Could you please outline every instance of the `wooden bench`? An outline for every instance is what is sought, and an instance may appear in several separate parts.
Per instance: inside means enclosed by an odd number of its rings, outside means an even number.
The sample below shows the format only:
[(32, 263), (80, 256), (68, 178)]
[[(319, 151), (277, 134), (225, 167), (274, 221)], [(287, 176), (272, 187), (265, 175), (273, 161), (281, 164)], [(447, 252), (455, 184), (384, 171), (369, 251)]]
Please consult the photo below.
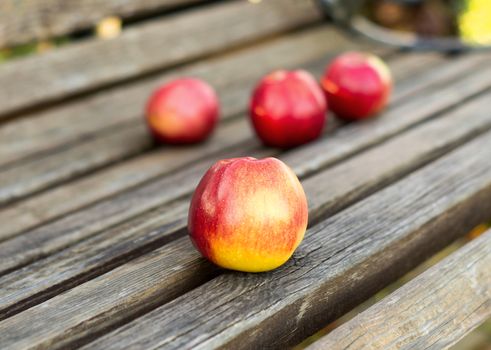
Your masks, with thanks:
[[(283, 348), (296, 344), (356, 306), (491, 216), (491, 70), (489, 53), (447, 57), (435, 54), (399, 52), (350, 38), (325, 21), (313, 0), (264, 0), (256, 4), (245, 1), (158, 0), (8, 1), (0, 3), (0, 46), (6, 47), (40, 39), (76, 34), (74, 41), (49, 52), (0, 63), (0, 349), (116, 348), (131, 349)], [(247, 155), (258, 157), (275, 156), (289, 164), (300, 177), (309, 201), (309, 228), (304, 241), (287, 265), (269, 273), (249, 274), (221, 270), (200, 257), (185, 234), (190, 195), (204, 172), (217, 159)], [(491, 232), (488, 232), (312, 345), (313, 349), (361, 348), (441, 348), (450, 346), (491, 316)], [(343, 125), (330, 116), (328, 130), (319, 141), (285, 152), (261, 146), (249, 128), (246, 113), (250, 91), (260, 77), (273, 69), (302, 67), (319, 76), (327, 62), (338, 53), (353, 49), (372, 51), (387, 59), (396, 81), (390, 107), (375, 120)], [(143, 105), (152, 89), (171, 78), (184, 75), (203, 78), (216, 88), (222, 104), (222, 121), (211, 140), (202, 145), (186, 147), (155, 146), (147, 134), (142, 115)], [(106, 41), (88, 34), (96, 22), (109, 15), (122, 17), (126, 24), (120, 36)]]

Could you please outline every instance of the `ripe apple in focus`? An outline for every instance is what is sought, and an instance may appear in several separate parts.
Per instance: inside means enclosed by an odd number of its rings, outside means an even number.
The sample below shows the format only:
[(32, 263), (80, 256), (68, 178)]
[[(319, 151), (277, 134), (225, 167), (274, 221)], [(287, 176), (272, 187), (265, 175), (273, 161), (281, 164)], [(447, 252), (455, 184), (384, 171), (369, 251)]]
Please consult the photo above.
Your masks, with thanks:
[(367, 118), (376, 115), (387, 105), (392, 88), (392, 80), (390, 71), (386, 64), (380, 59), (374, 55), (356, 52), (348, 52), (337, 57), (327, 68), (321, 80), (321, 84), (323, 88), (331, 110), (339, 117), (346, 120), (358, 120)]
[(278, 70), (266, 76), (259, 82), (254, 91), (250, 103), (250, 116), (254, 129), (261, 140), (268, 146), (284, 148), (291, 148), (312, 141), (321, 135), (326, 120), (327, 104), (323, 95), (322, 90), (316, 81), (308, 72), (300, 70), (294, 71)]
[(189, 78), (180, 78), (172, 81), (158, 88), (152, 95), (148, 101), (146, 108), (146, 120), (150, 130), (157, 141), (173, 144), (185, 144), (196, 143), (205, 140), (212, 132), (217, 122), (219, 113), (219, 105), (217, 97), (213, 89), (207, 84), (199, 79)]
[(191, 202), (188, 219), (188, 228), (190, 237), (194, 245), (201, 254), (214, 263), (224, 268), (248, 272), (260, 272), (274, 269), (282, 265), (289, 259), (304, 237), (308, 219), (308, 210), (306, 197), (303, 188), (298, 179), (291, 169), (278, 159), (268, 158), (260, 160), (250, 157), (220, 160), (206, 172), (197, 187)]

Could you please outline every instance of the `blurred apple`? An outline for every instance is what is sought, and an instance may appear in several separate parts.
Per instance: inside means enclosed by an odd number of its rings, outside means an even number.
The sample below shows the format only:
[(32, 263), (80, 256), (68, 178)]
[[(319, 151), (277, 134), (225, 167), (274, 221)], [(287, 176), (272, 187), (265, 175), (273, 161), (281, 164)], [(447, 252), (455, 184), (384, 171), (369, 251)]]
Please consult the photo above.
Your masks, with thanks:
[(288, 148), (307, 143), (317, 138), (321, 135), (326, 119), (327, 105), (322, 93), (322, 89), (315, 80), (308, 72), (299, 70), (295, 71), (278, 70), (264, 77), (255, 88), (250, 104), (250, 117), (257, 134), (266, 145), (275, 147)]
[(390, 72), (387, 66), (384, 62), (374, 55), (356, 52), (350, 52), (339, 56), (328, 66), (321, 80), (321, 84), (323, 88), (331, 110), (340, 118), (348, 120), (357, 120), (367, 118), (375, 115), (381, 111), (387, 104), (389, 99), (392, 87), (392, 80)]
[(213, 89), (207, 84), (200, 80), (192, 78), (181, 78), (170, 82), (157, 89), (152, 95), (148, 101), (146, 109), (146, 117), (147, 123), (151, 132), (158, 141), (166, 143), (177, 144), (183, 144), (196, 143), (205, 140), (212, 132), (217, 122), (219, 114), (219, 105), (217, 97)]

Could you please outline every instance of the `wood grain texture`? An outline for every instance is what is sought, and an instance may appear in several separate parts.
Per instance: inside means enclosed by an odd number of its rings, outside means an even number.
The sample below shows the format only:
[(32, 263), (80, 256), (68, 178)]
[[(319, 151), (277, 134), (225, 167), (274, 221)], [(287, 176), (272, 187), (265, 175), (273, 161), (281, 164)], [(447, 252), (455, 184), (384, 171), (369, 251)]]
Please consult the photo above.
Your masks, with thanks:
[(145, 124), (124, 126), (103, 137), (85, 140), (74, 146), (68, 147), (52, 154), (37, 158), (28, 163), (20, 164), (7, 169), (0, 172), (0, 204), (5, 204), (11, 201), (24, 197), (29, 194), (37, 192), (69, 179), (77, 177), (86, 173), (90, 170), (94, 171), (104, 166), (138, 154), (150, 148), (153, 144), (153, 139), (149, 136)]
[[(348, 310), (407, 271), (482, 220), (489, 218), (491, 207), (491, 162), (486, 161), (491, 155), (491, 134), (487, 133), (446, 156), (308, 230), (305, 240), (289, 262), (271, 273), (257, 274), (226, 273), (87, 345), (91, 349), (154, 349), (202, 349), (226, 347), (236, 349), (281, 348), (299, 341)], [(16, 331), (26, 323), (20, 319), (43, 322), (47, 314), (39, 305), (4, 322), (4, 332)], [(12, 344), (19, 346), (33, 341), (38, 344), (60, 338), (46, 335), (59, 329), (46, 329), (27, 341), (23, 338), (32, 335), (33, 326), (29, 326), (29, 330), (21, 331)], [(61, 296), (51, 300), (50, 309), (55, 310), (56, 301), (61, 301)]]
[(423, 77), (426, 75), (421, 72), (430, 73), (430, 71), (425, 68), (428, 67), (437, 70), (445, 63), (451, 63), (452, 61), (459, 60), (465, 56), (457, 56), (452, 59), (450, 59), (444, 55), (438, 53), (428, 52), (397, 52), (397, 59), (390, 68), (392, 74), (395, 82), (399, 87), (404, 85), (402, 81), (410, 81), (410, 78), (418, 77)]
[(491, 231), (489, 231), (460, 249), (390, 295), (308, 347), (307, 350), (338, 349), (447, 349), (486, 320), (491, 316)]
[[(394, 78), (397, 84), (397, 88), (392, 94), (392, 102), (412, 98), (419, 90), (419, 86), (444, 86), (447, 82), (453, 78), (462, 77), (473, 71), (473, 66), (482, 64), (489, 59), (489, 53), (477, 53), (470, 55), (464, 55), (448, 56), (425, 52), (427, 53), (412, 54), (404, 52), (399, 54), (400, 58), (394, 60), (394, 64), (390, 67), (392, 72), (396, 71)], [(426, 69), (421, 69), (424, 67), (429, 67)]]
[(204, 2), (204, 0), (151, 0), (135, 1), (113, 0), (5, 0), (0, 3), (0, 47), (10, 46), (27, 42), (36, 39), (48, 39), (54, 36), (59, 36), (83, 29), (91, 28), (100, 20), (108, 16), (118, 16), (125, 19), (158, 11), (161, 12), (181, 6)]
[[(300, 176), (307, 174), (327, 166), (368, 147), (384, 140), (413, 125), (433, 116), (442, 109), (448, 108), (448, 104), (453, 105), (482, 89), (483, 80), (471, 75), (443, 87), (435, 86), (421, 92), (423, 104), (412, 101), (401, 105), (376, 119), (371, 120), (365, 123), (353, 124), (334, 132), (327, 138), (290, 152), (284, 156), (285, 161), (294, 167)], [(119, 200), (120, 196), (103, 201), (94, 206), (64, 217), (51, 223), (32, 230), (27, 233), (0, 244), (0, 256), (2, 260), (0, 271), (4, 272), (45, 256), (64, 248), (103, 229), (120, 221), (142, 213), (166, 202), (169, 198), (161, 186), (155, 185), (159, 181), (154, 181), (140, 188), (126, 192), (121, 195), (133, 204), (130, 210), (124, 210)], [(458, 94), (454, 86), (463, 83), (469, 83), (466, 92)], [(137, 193), (148, 193), (149, 201)], [(83, 222), (90, 222), (90, 225), (84, 225)], [(117, 212), (121, 215), (110, 214)], [(437, 92), (433, 93), (436, 88)]]
[[(163, 205), (141, 215), (130, 221), (115, 226), (106, 230), (100, 234), (85, 240), (75, 245), (0, 278), (0, 319), (6, 318), (36, 304), (110, 270), (126, 261), (143, 254), (150, 249), (154, 249), (182, 234), (187, 222), (188, 198)], [(176, 285), (172, 287), (177, 291), (194, 283), (183, 278), (185, 285)], [(149, 286), (153, 282), (147, 281), (144, 286)], [(189, 245), (186, 254), (192, 252)], [(159, 269), (169, 270), (160, 265)], [(196, 259), (196, 255), (192, 254), (192, 258)], [(169, 250), (164, 248), (161, 252)], [(171, 249), (176, 249), (174, 244)]]
[[(255, 82), (263, 75), (279, 66), (287, 68), (301, 66), (313, 60), (326, 59), (343, 50), (354, 48), (358, 43), (349, 40), (341, 35), (330, 26), (323, 25), (312, 29), (287, 35), (226, 55), (203, 60), (126, 85), (105, 90), (100, 93), (91, 95), (66, 104), (59, 105), (44, 112), (30, 114), (0, 126), (0, 166), (28, 158), (33, 158), (102, 133), (109, 133), (118, 125), (132, 123), (137, 124), (142, 123), (144, 105), (150, 93), (160, 85), (179, 76), (193, 76), (204, 80), (214, 87), (221, 101), (221, 111), (223, 120), (246, 110), (250, 90)], [(326, 46), (317, 44), (327, 41)]]
[[(114, 323), (119, 323), (161, 303), (168, 301), (183, 292), (198, 285), (216, 274), (217, 270), (210, 264), (201, 259), (186, 237), (165, 245), (149, 254), (126, 264), (107, 274), (86, 283), (0, 323), (0, 333), (4, 324), (9, 324), (14, 318), (32, 317), (38, 308), (58, 326), (52, 330), (40, 326), (39, 330), (29, 330), (30, 334), (40, 332), (31, 340), (35, 345), (54, 346), (60, 341), (68, 342), (98, 332)], [(440, 142), (436, 136), (448, 131), (453, 141), (467, 139), (470, 135), (460, 134), (457, 124), (466, 125), (466, 116), (474, 110), (470, 108), (448, 118), (455, 119), (456, 124), (438, 119), (407, 134), (407, 139), (398, 144), (398, 138), (354, 158), (345, 165), (341, 164), (303, 182), (309, 199), (318, 197), (318, 201), (330, 202), (330, 207), (339, 206), (338, 201), (348, 204), (354, 198), (354, 186), (363, 188), (357, 191), (359, 197), (372, 191), (383, 183), (395, 178), (455, 145), (452, 141)], [(25, 278), (16, 281), (14, 275), (3, 277), (1, 284), (3, 290), (14, 290), (21, 293), (12, 293), (11, 302), (22, 295), (21, 287), (25, 290), (31, 286), (47, 282), (46, 287), (62, 288), (63, 278), (70, 278), (69, 283), (77, 276), (72, 274), (77, 272), (86, 278), (103, 263), (107, 264), (123, 253), (129, 254), (128, 248), (140, 241), (146, 244), (161, 239), (177, 230), (182, 231), (187, 203), (183, 202), (170, 206), (161, 218), (143, 216), (133, 225), (120, 226), (106, 232), (103, 241), (96, 237), (44, 261), (18, 272)], [(395, 147), (428, 139), (426, 146), (413, 151), (410, 147), (401, 148), (402, 152), (393, 159), (404, 160), (394, 165), (391, 158), (385, 166), (373, 167), (383, 162), (388, 152)], [(344, 193), (317, 190), (326, 180), (337, 179), (332, 188), (344, 187)], [(491, 117), (484, 111), (485, 97), (480, 102), (481, 115), (491, 127)], [(370, 203), (378, 203), (386, 209), (393, 205), (385, 196), (379, 201), (372, 199)], [(331, 230), (347, 229), (344, 221), (338, 225), (336, 220), (330, 219), (336, 227)], [(379, 169), (379, 173), (364, 174), (363, 170), (368, 166)], [(309, 212), (327, 211), (327, 206), (321, 207), (313, 205)], [(87, 294), (97, 295), (97, 299), (86, 302)], [(474, 158), (485, 159), (486, 153), (474, 156), (473, 162), (479, 162)], [(41, 280), (47, 274), (56, 278), (49, 281)], [(175, 261), (169, 260), (173, 254), (179, 254), (179, 259)], [(469, 225), (484, 214), (480, 213), (478, 218), (468, 218)], [(56, 320), (63, 317), (62, 328)], [(473, 154), (472, 146), (464, 155)], [(58, 333), (64, 334), (64, 340), (59, 340)], [(389, 221), (402, 219), (400, 214)], [(473, 169), (480, 173), (486, 173), (484, 169)], [(31, 294), (33, 304), (38, 296)], [(444, 165), (455, 160), (453, 155)], [(360, 164), (358, 169), (349, 163)], [(219, 297), (222, 291), (214, 290)], [(352, 229), (359, 230), (360, 224)], [(491, 143), (489, 135), (485, 140)], [(353, 175), (346, 177), (350, 170)], [(468, 189), (467, 185), (461, 184), (463, 188)], [(463, 199), (461, 193), (456, 198)], [(431, 178), (440, 176), (439, 172)], [(310, 233), (316, 232), (315, 226)], [(473, 173), (467, 175), (472, 179)], [(383, 221), (372, 218), (376, 222)], [(3, 329), (6, 334), (11, 332)], [(89, 262), (84, 265), (79, 262)]]
[(303, 26), (319, 20), (320, 14), (314, 3), (309, 0), (268, 0), (255, 5), (245, 1), (236, 1), (220, 3), (175, 15), (164, 20), (148, 21), (144, 24), (129, 28), (118, 37), (111, 40), (94, 39), (63, 47), (45, 54), (33, 56), (3, 64), (0, 73), (0, 81), (3, 87), (0, 91), (0, 115), (7, 115), (19, 110), (54, 101), (60, 101), (70, 96), (119, 81), (133, 78), (227, 49), (236, 48), (255, 41), (259, 39)]

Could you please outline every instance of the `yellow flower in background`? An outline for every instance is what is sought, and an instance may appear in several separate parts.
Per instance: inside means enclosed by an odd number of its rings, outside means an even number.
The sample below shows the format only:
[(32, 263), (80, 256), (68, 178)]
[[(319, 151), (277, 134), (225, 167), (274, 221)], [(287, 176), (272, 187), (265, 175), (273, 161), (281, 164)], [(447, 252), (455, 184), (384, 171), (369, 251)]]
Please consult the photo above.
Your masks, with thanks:
[(482, 45), (491, 43), (491, 0), (468, 0), (466, 9), (460, 16), (458, 22), (460, 33), (463, 41), (474, 44), (480, 44)]
[(95, 31), (97, 37), (105, 39), (111, 39), (119, 36), (122, 30), (122, 20), (118, 17), (113, 16), (102, 19), (97, 25)]

